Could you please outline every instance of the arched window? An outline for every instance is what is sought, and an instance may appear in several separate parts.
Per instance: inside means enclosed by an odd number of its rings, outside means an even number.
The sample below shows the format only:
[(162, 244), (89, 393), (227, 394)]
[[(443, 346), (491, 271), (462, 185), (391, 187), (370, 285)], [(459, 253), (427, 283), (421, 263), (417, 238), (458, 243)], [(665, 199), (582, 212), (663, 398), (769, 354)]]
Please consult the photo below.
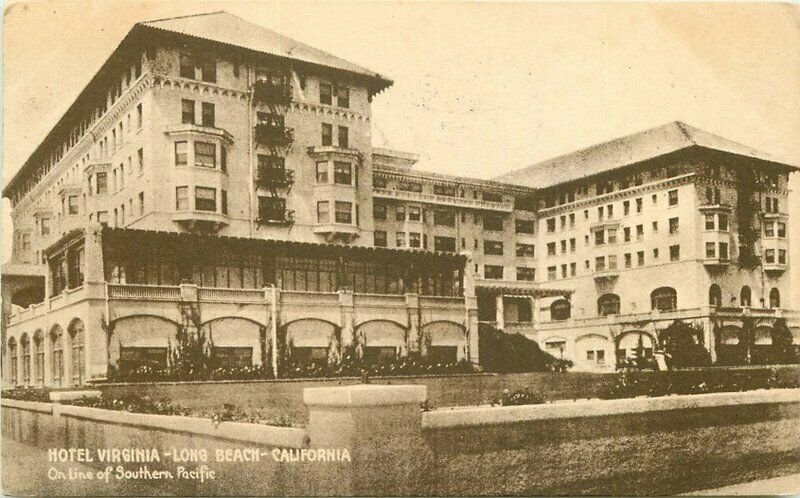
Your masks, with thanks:
[(740, 297), (740, 306), (745, 307), (751, 307), (751, 290), (749, 286), (743, 286), (741, 290)]
[(772, 288), (769, 295), (770, 308), (780, 308), (780, 291), (776, 288)]
[(72, 365), (71, 363), (72, 385), (83, 385), (85, 369), (84, 348), (84, 327), (82, 321), (75, 319), (70, 325), (68, 330), (70, 335), (71, 341)]
[(620, 313), (620, 299), (618, 295), (609, 293), (610, 294), (605, 294), (599, 297), (597, 302), (598, 306), (598, 313), (600, 316), (617, 315)]
[(709, 289), (709, 305), (716, 307), (722, 306), (722, 295), (720, 286), (716, 284), (712, 284)]
[(10, 360), (10, 382), (12, 386), (16, 386), (18, 378), (18, 357), (17, 344), (16, 339), (12, 337), (8, 342), (8, 348)]
[(64, 370), (63, 356), (64, 352), (63, 341), (63, 331), (57, 324), (51, 331), (50, 335), (52, 354), (52, 381), (54, 386), (61, 386), (63, 382)]
[(651, 307), (653, 310), (668, 311), (677, 309), (677, 294), (676, 290), (670, 287), (662, 287), (655, 290), (651, 293)]
[(22, 357), (22, 384), (25, 386), (29, 386), (31, 382), (31, 358), (30, 343), (27, 333), (22, 335), (20, 342)]
[(550, 307), (551, 320), (566, 320), (570, 318), (571, 314), (571, 303), (567, 300), (562, 298), (553, 302)]

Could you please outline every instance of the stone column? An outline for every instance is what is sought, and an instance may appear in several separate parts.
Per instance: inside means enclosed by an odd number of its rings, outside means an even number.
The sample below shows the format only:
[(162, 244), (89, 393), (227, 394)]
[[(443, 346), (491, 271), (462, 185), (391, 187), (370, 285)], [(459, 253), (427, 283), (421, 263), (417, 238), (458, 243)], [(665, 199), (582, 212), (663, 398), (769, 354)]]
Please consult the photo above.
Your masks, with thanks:
[(344, 289), (338, 290), (341, 315), (340, 323), (342, 328), (341, 333), (342, 348), (355, 343), (356, 341), (354, 325), (354, 296), (352, 290)]
[(340, 456), (346, 451), (350, 457), (334, 463), (319, 464), (315, 480), (307, 482), (309, 489), (304, 491), (310, 495), (322, 494), (332, 496), (377, 496), (392, 495), (397, 496), (425, 494), (420, 484), (431, 465), (432, 455), (423, 438), (420, 404), (426, 400), (426, 387), (419, 385), (383, 385), (372, 384), (304, 389), (304, 400), (309, 412), (308, 434), (312, 451), (316, 449), (336, 450)]
[(44, 349), (44, 373), (43, 378), (44, 386), (51, 386), (53, 381), (52, 374), (53, 365), (52, 342), (50, 332), (49, 330), (43, 330), (43, 339), (42, 346)]
[(496, 297), (496, 325), (499, 330), (505, 330), (504, 307), (503, 295), (501, 294)]
[(405, 356), (410, 352), (418, 352), (427, 357), (427, 349), (424, 344), (420, 345), (420, 326), (419, 313), (420, 309), (419, 296), (416, 294), (406, 294), (405, 296), (409, 328), (408, 329), (406, 348)]
[(474, 364), (479, 364), (479, 332), (478, 309), (478, 304), (476, 296), (465, 297), (466, 318), (467, 350), (467, 359)]

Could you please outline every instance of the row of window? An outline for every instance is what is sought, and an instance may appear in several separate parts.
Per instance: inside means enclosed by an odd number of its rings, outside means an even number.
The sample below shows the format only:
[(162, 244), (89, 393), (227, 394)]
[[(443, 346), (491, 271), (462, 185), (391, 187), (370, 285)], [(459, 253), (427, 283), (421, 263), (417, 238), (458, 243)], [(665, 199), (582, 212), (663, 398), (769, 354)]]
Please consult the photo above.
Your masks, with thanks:
[[(712, 284), (709, 289), (709, 305), (717, 307), (722, 307), (723, 305), (721, 287), (717, 284)], [(739, 295), (739, 306), (748, 307), (752, 306), (752, 291), (750, 287), (746, 285), (741, 288)], [(769, 307), (773, 309), (779, 308), (781, 304), (780, 291), (776, 288), (771, 288), (769, 295)], [(736, 296), (731, 296), (731, 304), (736, 305)], [(762, 299), (762, 305), (764, 304)]]
[[(559, 266), (553, 265), (548, 267), (548, 280), (555, 280), (559, 278), (565, 278), (577, 276), (577, 266), (575, 262), (560, 265), (560, 277), (559, 276)], [(613, 271), (618, 269), (618, 260), (617, 255), (609, 255), (595, 257), (594, 272)], [(680, 261), (680, 245), (673, 245), (669, 247), (669, 258), (671, 262)], [(623, 258), (625, 268), (633, 268), (633, 253), (624, 253)], [(636, 254), (636, 266), (640, 267), (645, 265), (645, 251), (638, 251)], [(653, 259), (658, 261), (660, 253), (659, 248), (653, 248)], [(591, 270), (591, 261), (587, 259), (584, 263), (586, 271)]]
[[(341, 185), (354, 185), (354, 171), (352, 163), (344, 161), (333, 161), (333, 183)], [(318, 161), (316, 164), (316, 184), (329, 184), (331, 176), (330, 173), (330, 161)]]
[[(194, 208), (190, 206), (189, 186), (176, 186), (176, 211), (182, 211), (193, 210), (200, 211), (217, 212), (217, 189), (212, 187), (198, 186), (194, 186)], [(220, 212), (223, 214), (228, 214), (227, 197), (227, 191), (220, 188)]]
[[(353, 203), (344, 201), (334, 201), (334, 223), (347, 224), (353, 224)], [(322, 224), (326, 224), (331, 223), (330, 212), (331, 201), (317, 201), (317, 223)]]
[[(51, 375), (53, 384), (60, 387), (64, 380), (64, 355), (63, 332), (59, 329), (57, 333), (49, 334), (49, 340), (46, 347), (44, 338), (40, 337), (33, 340), (33, 354), (31, 354), (31, 342), (26, 333), (21, 337), (19, 345), (21, 350), (22, 368), (21, 377), (18, 368), (18, 348), (15, 338), (10, 338), (8, 342), (8, 348), (10, 359), (9, 365), (10, 383), (14, 385), (32, 386), (36, 385), (40, 386), (44, 385), (45, 375), (45, 347), (49, 348), (51, 359)], [(79, 323), (72, 326), (70, 331), (72, 358), (72, 385), (82, 385), (85, 378), (85, 352), (83, 325)]]
[[(610, 204), (597, 207), (597, 222), (614, 219), (614, 204)], [(568, 214), (560, 215), (559, 219), (561, 231), (575, 228), (575, 213)], [(668, 191), (668, 207), (677, 206), (679, 198), (677, 189)], [(554, 216), (546, 220), (547, 233), (554, 233), (556, 230), (556, 224), (557, 220)], [(635, 211), (638, 215), (643, 212), (643, 198), (635, 198)], [(629, 200), (625, 200), (622, 204), (623, 208), (623, 216), (627, 216), (631, 214), (631, 204)], [(657, 194), (652, 194), (652, 200), (653, 204), (657, 204), (658, 197)], [(587, 208), (584, 212), (584, 219), (588, 220), (590, 216), (589, 210)]]
[[(197, 167), (201, 167), (214, 169), (218, 166), (217, 157), (217, 144), (211, 142), (197, 141), (176, 141), (174, 144), (174, 160), (175, 166), (188, 166), (190, 162), (189, 151), (191, 142), (192, 146), (193, 158), (192, 164)], [(219, 166), (221, 171), (227, 172), (227, 154), (226, 147), (220, 146)]]

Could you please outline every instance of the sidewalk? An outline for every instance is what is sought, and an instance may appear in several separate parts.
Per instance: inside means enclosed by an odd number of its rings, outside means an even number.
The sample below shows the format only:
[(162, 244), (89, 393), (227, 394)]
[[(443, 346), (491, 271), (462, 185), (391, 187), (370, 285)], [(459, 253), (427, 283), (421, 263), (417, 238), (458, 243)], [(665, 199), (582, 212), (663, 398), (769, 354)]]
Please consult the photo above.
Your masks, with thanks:
[(752, 496), (759, 495), (800, 495), (800, 473), (791, 475), (774, 478), (755, 481), (713, 489), (694, 491), (684, 494), (684, 496), (737, 496), (748, 495)]

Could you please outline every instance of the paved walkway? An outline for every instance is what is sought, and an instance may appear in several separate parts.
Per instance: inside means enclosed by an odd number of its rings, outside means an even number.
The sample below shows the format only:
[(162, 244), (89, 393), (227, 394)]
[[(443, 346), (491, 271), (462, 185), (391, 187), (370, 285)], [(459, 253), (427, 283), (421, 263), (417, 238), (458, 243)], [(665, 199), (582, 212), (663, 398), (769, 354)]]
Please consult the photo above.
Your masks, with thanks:
[(800, 495), (800, 474), (779, 477), (755, 481), (713, 489), (695, 491), (684, 494), (687, 496), (737, 496), (748, 495), (752, 496), (759, 495)]

